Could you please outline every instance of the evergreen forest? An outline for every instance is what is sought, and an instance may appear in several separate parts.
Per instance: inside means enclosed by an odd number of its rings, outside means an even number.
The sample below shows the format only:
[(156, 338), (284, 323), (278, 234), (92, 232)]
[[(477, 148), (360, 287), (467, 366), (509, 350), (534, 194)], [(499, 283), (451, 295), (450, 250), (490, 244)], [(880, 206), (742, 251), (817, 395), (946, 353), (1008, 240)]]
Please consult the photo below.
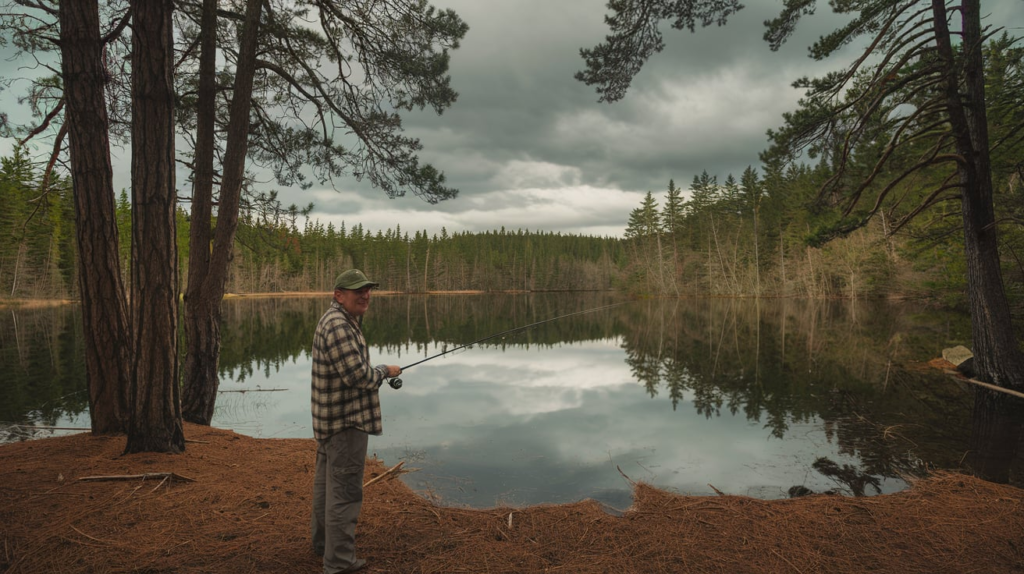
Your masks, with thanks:
[[(615, 289), (627, 264), (624, 243), (616, 238), (502, 229), (481, 233), (458, 232), (429, 235), (422, 229), (411, 233), (405, 229), (369, 230), (358, 223), (337, 227), (308, 218), (309, 209), (281, 206), (273, 193), (243, 201), (227, 288), (232, 293), (329, 292), (339, 271), (352, 266), (362, 269), (386, 290), (419, 293), (433, 291), (594, 291)], [(77, 298), (74, 212), (69, 181), (60, 179), (44, 184), (39, 171), (22, 151), (2, 160), (0, 177), (0, 281), (4, 298), (28, 299)], [(127, 285), (131, 275), (131, 207), (127, 192), (120, 192), (116, 212), (123, 279)], [(181, 207), (177, 210), (177, 244), (181, 283), (188, 277), (190, 222), (189, 213)]]
[[(769, 166), (762, 175), (750, 167), (738, 179), (728, 173), (722, 182), (706, 172), (694, 177), (688, 194), (671, 180), (664, 195), (648, 192), (641, 205), (630, 214), (623, 238), (500, 229), (483, 233), (460, 232), (433, 234), (401, 228), (374, 231), (359, 224), (325, 225), (293, 206), (267, 209), (268, 198), (247, 204), (240, 219), (227, 292), (242, 293), (329, 291), (339, 270), (355, 265), (383, 284), (384, 290), (417, 293), (433, 291), (567, 291), (622, 290), (635, 295), (846, 298), (873, 297), (931, 297), (955, 306), (964, 296), (963, 250), (955, 219), (959, 207), (951, 201), (893, 235), (886, 235), (895, 215), (885, 214), (843, 237), (819, 244), (818, 235), (836, 220), (833, 212), (816, 207), (816, 189), (827, 173), (824, 166)], [(31, 299), (51, 298), (72, 299), (77, 297), (74, 216), (69, 181), (58, 177), (44, 185), (39, 172), (20, 150), (0, 165), (0, 286), (4, 298)], [(1001, 230), (1007, 288), (1017, 301), (1024, 290), (1024, 232), (1018, 222), (1024, 202), (1024, 191), (1011, 174), (999, 184), (1004, 224)], [(116, 207), (124, 281), (130, 278), (130, 202), (122, 191)], [(187, 275), (190, 216), (179, 207), (177, 236), (182, 283)]]

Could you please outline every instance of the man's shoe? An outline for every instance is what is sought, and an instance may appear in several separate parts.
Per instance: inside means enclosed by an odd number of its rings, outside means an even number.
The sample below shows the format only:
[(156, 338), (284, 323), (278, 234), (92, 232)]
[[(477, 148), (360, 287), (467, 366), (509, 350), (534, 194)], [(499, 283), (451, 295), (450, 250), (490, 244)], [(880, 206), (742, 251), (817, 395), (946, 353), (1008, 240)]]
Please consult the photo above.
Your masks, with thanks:
[(365, 559), (356, 559), (349, 567), (342, 571), (341, 570), (342, 574), (353, 573), (363, 569), (367, 563)]

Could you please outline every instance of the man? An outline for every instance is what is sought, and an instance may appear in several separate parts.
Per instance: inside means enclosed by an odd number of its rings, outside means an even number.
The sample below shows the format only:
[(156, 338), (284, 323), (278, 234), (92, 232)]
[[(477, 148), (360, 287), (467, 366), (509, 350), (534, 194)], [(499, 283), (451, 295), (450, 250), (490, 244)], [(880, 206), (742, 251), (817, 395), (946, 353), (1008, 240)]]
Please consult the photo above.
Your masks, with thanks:
[(386, 378), (399, 376), (401, 368), (393, 365), (371, 366), (367, 345), (361, 330), (361, 321), (369, 306), (371, 291), (380, 284), (370, 281), (359, 269), (349, 269), (337, 277), (332, 305), (321, 318), (316, 328), (312, 350), (312, 372), (311, 405), (314, 436), (318, 444), (316, 459), (311, 530), (314, 551), (323, 557), (324, 574), (360, 571), (367, 561), (355, 557), (355, 530), (362, 502), (362, 482), (369, 434), (381, 435), (382, 427), (378, 390)]

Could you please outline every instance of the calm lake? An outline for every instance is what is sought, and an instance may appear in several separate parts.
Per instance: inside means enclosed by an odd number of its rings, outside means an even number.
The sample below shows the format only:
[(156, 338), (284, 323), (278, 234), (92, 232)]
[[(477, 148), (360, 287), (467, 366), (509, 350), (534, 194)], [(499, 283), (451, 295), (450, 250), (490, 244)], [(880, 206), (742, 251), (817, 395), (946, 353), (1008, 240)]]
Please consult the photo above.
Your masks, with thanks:
[[(621, 510), (631, 503), (628, 478), (686, 494), (705, 495), (718, 492), (781, 499), (794, 486), (861, 496), (906, 489), (905, 477), (931, 470), (995, 464), (997, 476), (1020, 478), (1021, 459), (1013, 451), (984, 449), (980, 436), (1021, 436), (977, 421), (972, 390), (924, 364), (946, 347), (970, 343), (967, 317), (915, 303), (893, 302), (711, 299), (635, 301), (542, 324), (425, 362), (404, 372), (402, 389), (381, 388), (385, 434), (370, 439), (370, 451), (390, 466), (402, 461), (418, 471), (402, 476), (411, 487), (442, 504), (482, 507), (567, 502), (591, 497)], [(228, 299), (224, 313), (221, 391), (212, 425), (263, 438), (312, 438), (309, 410), (310, 342), (316, 322), (330, 301), (326, 298)], [(14, 426), (88, 427), (79, 309), (0, 309), (0, 441), (74, 432)], [(507, 329), (623, 301), (614, 294), (435, 295), (431, 296), (376, 295), (363, 324), (374, 363), (406, 365)]]

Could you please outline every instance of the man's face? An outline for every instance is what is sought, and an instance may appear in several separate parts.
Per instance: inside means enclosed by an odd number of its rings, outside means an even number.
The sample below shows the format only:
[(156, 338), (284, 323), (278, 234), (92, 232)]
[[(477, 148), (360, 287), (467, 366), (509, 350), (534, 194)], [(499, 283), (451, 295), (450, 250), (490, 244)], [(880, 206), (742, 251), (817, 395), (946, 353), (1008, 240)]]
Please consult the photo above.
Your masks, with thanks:
[(358, 290), (340, 289), (335, 290), (334, 295), (335, 300), (344, 307), (347, 312), (356, 317), (362, 316), (368, 309), (370, 298), (370, 294), (373, 288), (368, 286)]

